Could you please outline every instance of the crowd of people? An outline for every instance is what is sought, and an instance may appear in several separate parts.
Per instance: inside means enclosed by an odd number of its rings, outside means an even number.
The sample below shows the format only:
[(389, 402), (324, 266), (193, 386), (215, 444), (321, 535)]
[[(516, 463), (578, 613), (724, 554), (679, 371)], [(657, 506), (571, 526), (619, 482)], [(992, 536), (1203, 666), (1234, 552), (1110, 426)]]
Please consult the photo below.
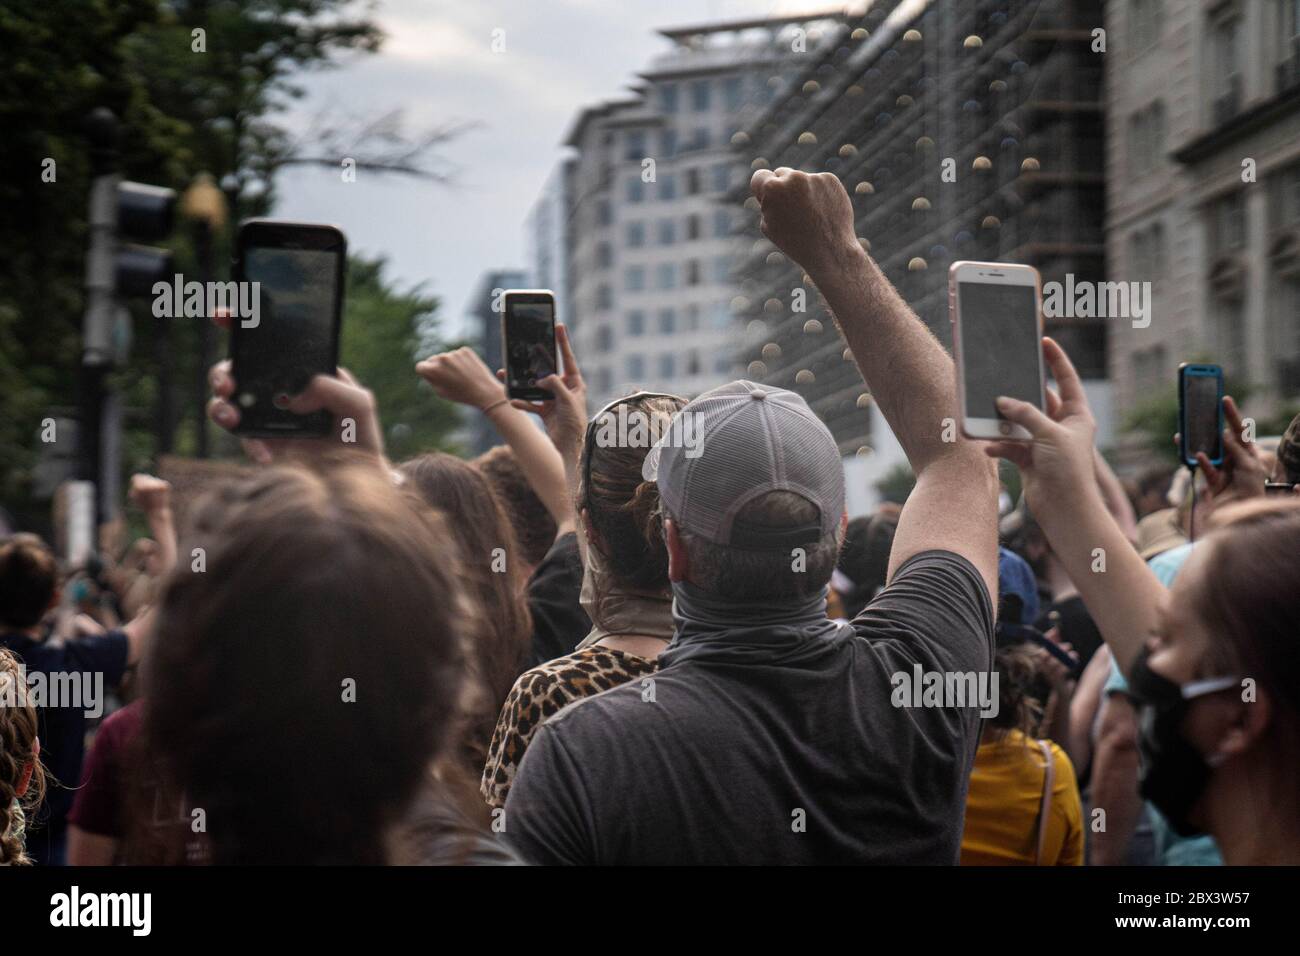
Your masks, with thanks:
[[(0, 862), (54, 864), (905, 864), (1300, 863), (1300, 416), (1273, 450), (1247, 439), (1238, 407), (1226, 398), (1225, 461), (1189, 472), (1158, 468), (1127, 487), (1098, 453), (1088, 400), (1067, 354), (1049, 338), (1042, 347), (1054, 383), (1045, 408), (1001, 398), (999, 411), (1033, 435), (1028, 442), (944, 440), (957, 407), (952, 359), (861, 248), (849, 199), (837, 177), (782, 169), (754, 174), (764, 234), (816, 283), (917, 479), (907, 498), (848, 521), (844, 471), (835, 439), (798, 394), (741, 380), (694, 397), (637, 391), (590, 415), (582, 372), (563, 324), (556, 327), (562, 370), (542, 381), (551, 401), (507, 400), (502, 380), (469, 348), (432, 356), (415, 368), (438, 395), (486, 415), (504, 444), (472, 462), (438, 452), (390, 463), (374, 398), (346, 372), (314, 378), (293, 410), (329, 412), (340, 425), (333, 440), (245, 440), (254, 469), (208, 488), (178, 523), (168, 483), (140, 474), (130, 489), (151, 533), (114, 563), (64, 569), (41, 538), (18, 533), (0, 542)], [(240, 421), (231, 368), (213, 368), (210, 418), (230, 430)], [(1022, 491), (1014, 501), (998, 480), (997, 458), (1016, 465)]]

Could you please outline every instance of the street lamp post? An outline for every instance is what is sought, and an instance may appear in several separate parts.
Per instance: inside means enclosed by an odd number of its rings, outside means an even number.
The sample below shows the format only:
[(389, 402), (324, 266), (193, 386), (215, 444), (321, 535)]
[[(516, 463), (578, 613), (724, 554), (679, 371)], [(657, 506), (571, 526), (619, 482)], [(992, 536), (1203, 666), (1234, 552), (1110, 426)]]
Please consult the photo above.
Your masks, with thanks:
[[(201, 281), (205, 289), (214, 276), (214, 237), (224, 227), (227, 216), (227, 207), (224, 195), (209, 172), (201, 172), (182, 196), (181, 207), (183, 215), (191, 221)], [(212, 361), (212, 335), (211, 322), (205, 320), (200, 323), (198, 334), (199, 347), (195, 389), (197, 435), (196, 454), (198, 458), (208, 458), (209, 452), (206, 406), (208, 393), (207, 373)]]

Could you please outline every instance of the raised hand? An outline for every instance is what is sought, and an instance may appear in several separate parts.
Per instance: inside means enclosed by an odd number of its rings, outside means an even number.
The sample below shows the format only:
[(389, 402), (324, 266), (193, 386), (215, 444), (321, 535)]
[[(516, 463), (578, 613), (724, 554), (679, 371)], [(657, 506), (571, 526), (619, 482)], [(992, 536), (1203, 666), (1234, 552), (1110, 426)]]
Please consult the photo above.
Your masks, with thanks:
[(1051, 338), (1043, 338), (1043, 354), (1059, 388), (1059, 393), (1047, 389), (1047, 412), (1040, 411), (1032, 404), (1003, 396), (997, 400), (997, 407), (1007, 419), (1025, 428), (1033, 436), (1031, 441), (1001, 441), (988, 443), (984, 449), (989, 456), (1008, 459), (1020, 469), (1030, 506), (1038, 509), (1059, 495), (1073, 496), (1096, 484), (1094, 473), (1094, 444), (1096, 428), (1079, 376), (1063, 349)]
[(463, 347), (428, 357), (416, 365), (416, 372), (431, 385), (439, 397), (482, 410), (502, 401), (506, 397), (505, 389), (474, 350), (467, 347)]
[(766, 237), (817, 280), (819, 272), (844, 260), (846, 253), (856, 253), (860, 247), (854, 231), (854, 215), (850, 198), (838, 177), (830, 173), (809, 174), (782, 166), (774, 171), (758, 170), (751, 179), (750, 188), (760, 205), (761, 215), (760, 228)]

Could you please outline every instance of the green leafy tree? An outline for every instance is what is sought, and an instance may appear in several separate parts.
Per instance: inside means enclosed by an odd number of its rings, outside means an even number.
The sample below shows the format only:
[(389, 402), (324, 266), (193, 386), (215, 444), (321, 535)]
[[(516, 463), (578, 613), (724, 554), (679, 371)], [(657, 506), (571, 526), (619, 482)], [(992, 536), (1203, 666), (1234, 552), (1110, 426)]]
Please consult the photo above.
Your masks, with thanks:
[(453, 448), (450, 435), (460, 422), (456, 406), (438, 398), (427, 384), (414, 373), (415, 362), (443, 346), (437, 332), (436, 313), (438, 301), (416, 289), (401, 290), (391, 285), (384, 275), (385, 260), (353, 256), (349, 259), (346, 302), (339, 362), (374, 393), (385, 432), (387, 453), (395, 462), (428, 450)]

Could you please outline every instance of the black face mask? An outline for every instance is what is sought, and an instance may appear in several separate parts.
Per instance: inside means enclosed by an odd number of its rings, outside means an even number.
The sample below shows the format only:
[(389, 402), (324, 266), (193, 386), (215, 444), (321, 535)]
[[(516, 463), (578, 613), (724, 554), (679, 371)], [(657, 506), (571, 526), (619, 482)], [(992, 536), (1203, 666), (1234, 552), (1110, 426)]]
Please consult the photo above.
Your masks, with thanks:
[(1181, 729), (1194, 699), (1239, 685), (1238, 678), (1225, 677), (1179, 685), (1150, 669), (1148, 665), (1150, 650), (1144, 649), (1134, 665), (1129, 681), (1130, 692), (1139, 702), (1138, 744), (1141, 762), (1139, 788), (1141, 795), (1155, 806), (1179, 835), (1187, 838), (1205, 832), (1187, 818), (1205, 789), (1214, 770), (1202, 754), (1183, 737)]

